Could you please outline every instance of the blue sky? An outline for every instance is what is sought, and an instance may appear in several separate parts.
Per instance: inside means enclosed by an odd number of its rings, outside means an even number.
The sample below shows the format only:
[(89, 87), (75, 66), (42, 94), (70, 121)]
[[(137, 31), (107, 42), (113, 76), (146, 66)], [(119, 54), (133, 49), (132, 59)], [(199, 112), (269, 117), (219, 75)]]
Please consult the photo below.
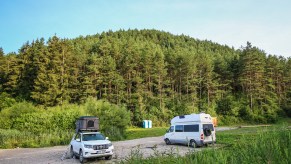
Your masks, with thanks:
[(55, 34), (62, 38), (74, 38), (81, 35), (85, 36), (111, 30), (115, 31), (121, 29), (156, 29), (166, 31), (175, 34), (183, 34), (188, 35), (194, 38), (211, 40), (221, 44), (225, 44), (239, 48), (246, 45), (247, 41), (264, 50), (269, 54), (281, 55), (287, 57), (291, 57), (291, 1), (287, 0), (102, 0), (7, 0), (0, 0), (0, 45), (4, 50), (5, 53), (18, 50), (25, 42), (34, 40), (43, 37), (47, 40), (51, 36)]

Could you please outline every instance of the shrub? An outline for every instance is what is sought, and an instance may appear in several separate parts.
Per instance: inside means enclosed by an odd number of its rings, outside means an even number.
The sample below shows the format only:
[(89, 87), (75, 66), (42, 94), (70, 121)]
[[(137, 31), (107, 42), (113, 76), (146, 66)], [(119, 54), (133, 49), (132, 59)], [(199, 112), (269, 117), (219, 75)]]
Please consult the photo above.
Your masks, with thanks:
[(23, 114), (30, 113), (38, 112), (36, 108), (33, 104), (23, 101), (25, 102), (21, 102), (13, 104), (11, 107), (7, 108), (6, 108), (0, 112), (0, 129), (9, 129), (14, 127), (14, 121)]
[(48, 109), (50, 110), (32, 113), (28, 113), (20, 115), (19, 117), (15, 119), (13, 128), (24, 131), (28, 131), (32, 133), (37, 134), (48, 132), (51, 132), (61, 130), (67, 131), (69, 130), (73, 131), (75, 127), (75, 123), (76, 119), (80, 116), (80, 112), (75, 108), (70, 109), (68, 108), (61, 109), (55, 108)]
[(100, 121), (100, 129), (104, 134), (109, 136), (113, 140), (120, 139), (124, 138), (125, 132), (126, 127), (129, 125), (130, 121), (130, 114), (128, 110), (123, 106), (119, 106), (112, 104), (111, 104), (107, 101), (102, 100), (98, 100), (98, 101), (92, 98), (88, 98), (86, 104), (85, 103), (87, 113), (90, 115), (99, 117)]
[(10, 107), (17, 102), (16, 101), (16, 100), (11, 97), (10, 96), (10, 95), (4, 92), (0, 94), (0, 111), (6, 108)]

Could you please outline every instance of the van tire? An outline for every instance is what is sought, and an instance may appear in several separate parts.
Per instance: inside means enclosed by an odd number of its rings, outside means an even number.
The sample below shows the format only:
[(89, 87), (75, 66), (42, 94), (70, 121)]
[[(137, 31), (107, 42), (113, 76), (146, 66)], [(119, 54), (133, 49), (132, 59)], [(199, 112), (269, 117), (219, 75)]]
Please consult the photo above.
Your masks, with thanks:
[(166, 145), (171, 145), (171, 143), (169, 139), (167, 137), (165, 140)]
[(190, 146), (194, 148), (197, 148), (198, 147), (195, 141), (196, 140), (190, 140)]
[(211, 129), (207, 128), (206, 128), (202, 131), (204, 131), (204, 135), (206, 136), (210, 136), (212, 133)]

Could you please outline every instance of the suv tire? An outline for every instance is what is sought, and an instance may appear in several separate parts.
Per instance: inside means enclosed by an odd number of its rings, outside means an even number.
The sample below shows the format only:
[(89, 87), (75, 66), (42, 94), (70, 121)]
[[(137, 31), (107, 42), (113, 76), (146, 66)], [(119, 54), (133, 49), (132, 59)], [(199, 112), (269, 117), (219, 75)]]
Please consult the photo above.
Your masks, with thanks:
[(86, 161), (86, 159), (84, 158), (82, 150), (80, 150), (79, 155), (79, 159), (80, 163), (85, 163)]
[(104, 158), (107, 160), (111, 160), (112, 158), (112, 156), (108, 156)]
[(73, 158), (74, 157), (73, 146), (70, 147), (69, 158)]

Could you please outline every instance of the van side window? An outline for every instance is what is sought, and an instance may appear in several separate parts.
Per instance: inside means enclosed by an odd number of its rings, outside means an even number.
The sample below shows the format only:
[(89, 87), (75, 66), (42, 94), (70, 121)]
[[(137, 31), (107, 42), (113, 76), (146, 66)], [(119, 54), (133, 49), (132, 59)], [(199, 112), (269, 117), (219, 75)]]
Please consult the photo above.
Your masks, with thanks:
[(213, 124), (203, 124), (203, 129), (207, 128), (211, 130), (212, 131), (214, 131)]
[(171, 126), (169, 130), (169, 132), (173, 132), (174, 130), (174, 126)]
[(199, 125), (198, 124), (196, 125), (184, 125), (184, 132), (199, 132)]
[(176, 125), (175, 128), (175, 132), (183, 132), (183, 125)]

